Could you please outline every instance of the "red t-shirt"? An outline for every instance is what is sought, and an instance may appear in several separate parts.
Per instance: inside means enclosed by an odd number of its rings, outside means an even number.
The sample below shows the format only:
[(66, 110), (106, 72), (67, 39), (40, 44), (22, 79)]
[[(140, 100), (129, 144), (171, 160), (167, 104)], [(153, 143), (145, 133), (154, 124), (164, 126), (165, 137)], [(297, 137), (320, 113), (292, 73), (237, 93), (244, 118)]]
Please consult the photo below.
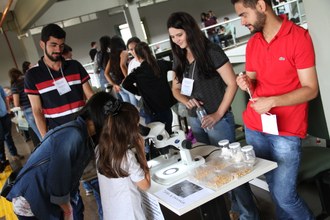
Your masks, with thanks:
[[(283, 20), (282, 26), (277, 34), (268, 44), (261, 33), (256, 33), (248, 42), (246, 50), (246, 70), (252, 72), (256, 72), (256, 86), (252, 97), (266, 97), (284, 94), (302, 87), (298, 77), (297, 69), (303, 69), (315, 66), (315, 56), (312, 41), (308, 31), (288, 20), (285, 16), (280, 16)], [(277, 107), (271, 109), (270, 113), (277, 115), (278, 130), (280, 135), (289, 136), (298, 136), (304, 139), (307, 129), (308, 103), (291, 106)], [(251, 108), (249, 102), (246, 109), (243, 114), (243, 119), (246, 126), (252, 130), (262, 131), (261, 116)]]

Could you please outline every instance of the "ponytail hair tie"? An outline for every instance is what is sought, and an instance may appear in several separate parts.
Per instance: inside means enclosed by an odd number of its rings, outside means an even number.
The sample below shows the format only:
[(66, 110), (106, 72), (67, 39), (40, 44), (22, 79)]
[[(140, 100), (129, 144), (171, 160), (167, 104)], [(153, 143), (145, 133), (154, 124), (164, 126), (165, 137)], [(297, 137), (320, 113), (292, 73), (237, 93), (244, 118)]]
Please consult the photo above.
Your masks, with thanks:
[(109, 100), (104, 106), (104, 111), (105, 115), (109, 115), (114, 116), (118, 114), (120, 109), (122, 105), (121, 101), (117, 99), (115, 101), (113, 100)]

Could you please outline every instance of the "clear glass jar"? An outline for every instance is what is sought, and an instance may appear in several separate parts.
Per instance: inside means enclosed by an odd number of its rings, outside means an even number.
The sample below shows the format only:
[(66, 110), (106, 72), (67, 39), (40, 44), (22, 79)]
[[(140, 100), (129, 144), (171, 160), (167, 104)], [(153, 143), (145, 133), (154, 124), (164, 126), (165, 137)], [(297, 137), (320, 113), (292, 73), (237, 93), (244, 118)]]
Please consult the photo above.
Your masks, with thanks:
[(218, 146), (222, 148), (228, 148), (229, 146), (229, 140), (225, 139), (223, 140), (222, 140), (218, 142)]
[(242, 146), (241, 150), (243, 154), (244, 161), (247, 165), (252, 167), (253, 166), (254, 166), (256, 159), (255, 153), (253, 149), (253, 146), (251, 145), (247, 145), (243, 147)]
[(233, 162), (238, 163), (242, 161), (243, 160), (243, 156), (241, 151), (241, 147), (239, 142), (234, 142), (230, 144), (229, 143), (229, 148), (231, 153)]
[(229, 149), (229, 140), (225, 139), (220, 141), (219, 140), (218, 145), (221, 149), (221, 156), (225, 159), (230, 159), (231, 157), (231, 153)]
[[(205, 109), (203, 109), (205, 108), (201, 106), (196, 108), (196, 112), (197, 116), (202, 123), (202, 121), (203, 117), (207, 115), (207, 113)], [(204, 128), (204, 131), (207, 132), (208, 130), (212, 130), (214, 128), (212, 127), (211, 127)]]

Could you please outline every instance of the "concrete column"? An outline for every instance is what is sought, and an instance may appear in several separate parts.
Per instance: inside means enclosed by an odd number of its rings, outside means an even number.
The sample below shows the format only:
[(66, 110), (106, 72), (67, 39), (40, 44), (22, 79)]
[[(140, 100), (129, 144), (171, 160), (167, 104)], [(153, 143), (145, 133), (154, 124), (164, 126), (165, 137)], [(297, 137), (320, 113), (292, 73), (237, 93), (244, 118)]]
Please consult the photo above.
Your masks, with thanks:
[(135, 36), (139, 38), (143, 41), (145, 41), (145, 39), (142, 27), (141, 26), (141, 19), (138, 10), (137, 4), (136, 4), (134, 0), (132, 3), (127, 4), (127, 8), (125, 5), (124, 10), (125, 17), (130, 29), (132, 36)]
[(22, 44), (24, 52), (24, 53), (26, 60), (32, 63), (36, 63), (40, 58), (39, 54), (38, 53), (37, 47), (39, 47), (39, 45), (36, 45), (34, 41), (33, 37), (29, 32), (29, 36), (27, 37), (22, 37), (20, 40)]
[[(315, 112), (319, 112), (319, 114), (310, 115), (311, 117), (310, 123), (315, 124), (315, 133), (311, 134), (315, 136), (322, 137), (317, 133), (322, 133), (324, 129), (317, 123), (325, 124), (325, 128), (329, 131), (330, 127), (330, 100), (329, 96), (330, 92), (330, 77), (329, 73), (330, 69), (329, 63), (330, 51), (330, 44), (329, 40), (330, 32), (330, 26), (328, 25), (330, 20), (330, 15), (329, 11), (330, 5), (330, 0), (304, 0), (304, 6), (306, 14), (308, 24), (308, 28), (313, 40), (316, 56), (316, 68), (317, 70), (319, 83), (321, 96), (321, 100), (318, 104), (310, 105), (312, 111), (314, 107), (319, 109)], [(324, 114), (322, 118), (322, 113)]]

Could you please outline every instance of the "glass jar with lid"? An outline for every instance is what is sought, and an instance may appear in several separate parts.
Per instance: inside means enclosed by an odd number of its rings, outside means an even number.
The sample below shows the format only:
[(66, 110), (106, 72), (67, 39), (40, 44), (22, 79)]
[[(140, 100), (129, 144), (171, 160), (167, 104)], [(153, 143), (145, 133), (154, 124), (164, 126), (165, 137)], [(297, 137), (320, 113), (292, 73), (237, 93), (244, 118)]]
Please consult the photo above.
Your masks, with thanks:
[(231, 154), (233, 162), (238, 163), (242, 161), (243, 160), (243, 156), (241, 151), (241, 147), (239, 142), (234, 142), (230, 144), (229, 143), (229, 147)]
[(230, 159), (231, 157), (231, 153), (229, 149), (229, 140), (225, 139), (220, 141), (219, 140), (218, 145), (221, 149), (221, 156), (225, 159)]
[(247, 165), (252, 167), (253, 166), (254, 166), (256, 159), (255, 153), (253, 149), (253, 146), (251, 145), (247, 145), (243, 147), (242, 146), (241, 150), (243, 154), (244, 161)]

